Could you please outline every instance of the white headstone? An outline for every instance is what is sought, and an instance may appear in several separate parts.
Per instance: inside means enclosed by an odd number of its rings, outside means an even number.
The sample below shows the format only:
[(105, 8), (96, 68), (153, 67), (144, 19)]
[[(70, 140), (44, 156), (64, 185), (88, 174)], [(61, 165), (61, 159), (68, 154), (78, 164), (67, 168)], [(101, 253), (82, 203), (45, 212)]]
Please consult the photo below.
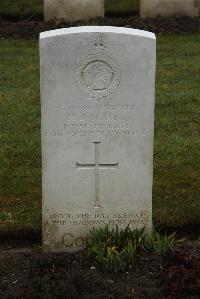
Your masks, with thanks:
[(155, 78), (156, 46), (155, 35), (149, 32), (124, 28), (110, 27), (77, 27), (66, 29), (56, 30), (42, 33), (40, 37), (41, 72), (43, 177), (43, 245), (46, 250), (55, 251), (75, 251), (85, 247), (87, 233), (94, 228), (103, 227), (107, 224), (111, 227), (118, 226), (124, 229), (128, 224), (132, 228), (151, 228), (152, 222), (152, 193), (153, 159), (154, 100)]
[(44, 0), (44, 15), (45, 21), (49, 21), (54, 20), (70, 22), (74, 21), (85, 20), (90, 19), (96, 17), (104, 17), (104, 0), (58, 0)]
[(151, 17), (155, 17), (160, 16), (164, 17), (175, 16), (185, 16), (196, 17), (200, 15), (200, 0), (140, 0), (140, 15), (142, 18)]

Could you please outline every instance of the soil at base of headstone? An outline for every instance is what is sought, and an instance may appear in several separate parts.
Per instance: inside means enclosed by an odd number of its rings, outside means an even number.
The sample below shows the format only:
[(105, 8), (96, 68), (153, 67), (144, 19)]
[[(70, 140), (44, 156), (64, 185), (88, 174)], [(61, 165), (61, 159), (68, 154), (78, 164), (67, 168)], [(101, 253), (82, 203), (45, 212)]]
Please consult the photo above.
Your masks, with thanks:
[(99, 18), (93, 19), (89, 21), (82, 21), (70, 23), (64, 23), (55, 21), (50, 23), (45, 23), (41, 21), (33, 20), (29, 18), (20, 22), (12, 22), (8, 20), (0, 19), (0, 37), (21, 38), (38, 38), (39, 33), (45, 31), (56, 29), (60, 28), (87, 25), (115, 26), (133, 28), (145, 30), (157, 33), (177, 34), (192, 33), (200, 33), (200, 18), (181, 17), (161, 18), (153, 18), (141, 19), (136, 16), (132, 17), (122, 18)]
[(116, 298), (120, 299), (131, 298), (157, 298), (161, 299), (180, 298), (195, 299), (199, 298), (200, 290), (200, 241), (186, 241), (172, 253), (162, 258), (143, 250), (137, 260), (135, 266), (123, 273), (118, 274), (105, 272), (87, 257), (86, 253), (69, 254), (65, 253), (42, 253), (41, 248), (33, 248), (13, 249), (0, 248), (0, 298), (3, 299), (47, 299), (80, 299), (97, 299)]

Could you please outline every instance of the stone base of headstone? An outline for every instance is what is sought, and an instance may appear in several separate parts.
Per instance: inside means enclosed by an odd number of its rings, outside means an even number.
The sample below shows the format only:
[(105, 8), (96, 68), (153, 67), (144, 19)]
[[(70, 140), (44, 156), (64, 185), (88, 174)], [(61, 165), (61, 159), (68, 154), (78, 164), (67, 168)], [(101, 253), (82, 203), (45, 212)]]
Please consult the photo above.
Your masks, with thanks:
[(140, 0), (140, 15), (142, 18), (151, 17), (155, 17), (159, 16), (163, 17), (176, 16), (185, 16), (196, 17), (200, 15), (200, 0)]
[(58, 0), (44, 0), (44, 17), (45, 21), (50, 21), (54, 20), (59, 21), (64, 21), (69, 22), (81, 20), (85, 20), (96, 17), (103, 17), (104, 15), (104, 0)]

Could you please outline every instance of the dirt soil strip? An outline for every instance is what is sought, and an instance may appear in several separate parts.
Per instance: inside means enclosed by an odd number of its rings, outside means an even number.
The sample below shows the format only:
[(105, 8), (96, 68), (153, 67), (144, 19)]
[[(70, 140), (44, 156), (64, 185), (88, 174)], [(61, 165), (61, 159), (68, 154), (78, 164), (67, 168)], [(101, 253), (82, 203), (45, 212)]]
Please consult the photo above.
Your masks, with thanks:
[(149, 31), (157, 33), (170, 33), (177, 34), (192, 33), (196, 33), (200, 32), (200, 18), (180, 17), (166, 18), (157, 18), (153, 19), (149, 18), (143, 20), (136, 16), (132, 17), (124, 18), (101, 18), (93, 19), (89, 21), (76, 22), (72, 23), (61, 23), (57, 22), (49, 23), (45, 23), (41, 21), (34, 21), (29, 19), (19, 22), (12, 22), (4, 20), (0, 18), (0, 37), (9, 38), (38, 38), (39, 33), (45, 31), (66, 27), (86, 25), (116, 26), (122, 27), (135, 28)]
[(126, 273), (104, 273), (96, 264), (89, 260), (85, 253), (69, 254), (65, 253), (59, 254), (47, 253), (43, 253), (40, 247), (31, 247), (6, 250), (4, 248), (0, 249), (0, 299), (29, 299), (34, 298), (65, 299), (92, 298), (96, 299), (115, 298), (121, 299), (130, 298), (160, 299), (169, 298), (180, 298), (195, 299), (199, 298), (200, 290), (200, 241), (185, 241), (175, 252), (163, 258), (150, 254), (145, 251), (141, 252), (141, 257), (137, 261), (133, 269), (128, 269)]

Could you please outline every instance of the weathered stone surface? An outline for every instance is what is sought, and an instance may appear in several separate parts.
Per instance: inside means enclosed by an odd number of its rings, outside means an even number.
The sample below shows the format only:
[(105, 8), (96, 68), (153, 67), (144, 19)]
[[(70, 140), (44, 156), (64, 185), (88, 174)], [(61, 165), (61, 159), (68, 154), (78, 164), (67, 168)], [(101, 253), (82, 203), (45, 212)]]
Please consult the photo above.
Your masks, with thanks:
[(43, 245), (46, 250), (55, 251), (75, 251), (85, 247), (87, 234), (94, 227), (101, 227), (106, 225), (124, 227), (130, 224), (131, 228), (151, 228), (152, 218), (153, 135), (154, 119), (154, 103), (156, 43), (154, 34), (143, 31), (113, 27), (79, 27), (45, 32), (40, 35), (42, 112), (43, 189)]
[(104, 15), (104, 0), (58, 0), (44, 0), (44, 15), (45, 21), (56, 20), (63, 20), (67, 22), (69, 22), (81, 20), (88, 19), (96, 17), (103, 17)]
[(185, 16), (196, 17), (200, 15), (200, 0), (140, 0), (140, 16), (143, 18), (150, 17), (163, 16), (161, 17), (178, 16)]

